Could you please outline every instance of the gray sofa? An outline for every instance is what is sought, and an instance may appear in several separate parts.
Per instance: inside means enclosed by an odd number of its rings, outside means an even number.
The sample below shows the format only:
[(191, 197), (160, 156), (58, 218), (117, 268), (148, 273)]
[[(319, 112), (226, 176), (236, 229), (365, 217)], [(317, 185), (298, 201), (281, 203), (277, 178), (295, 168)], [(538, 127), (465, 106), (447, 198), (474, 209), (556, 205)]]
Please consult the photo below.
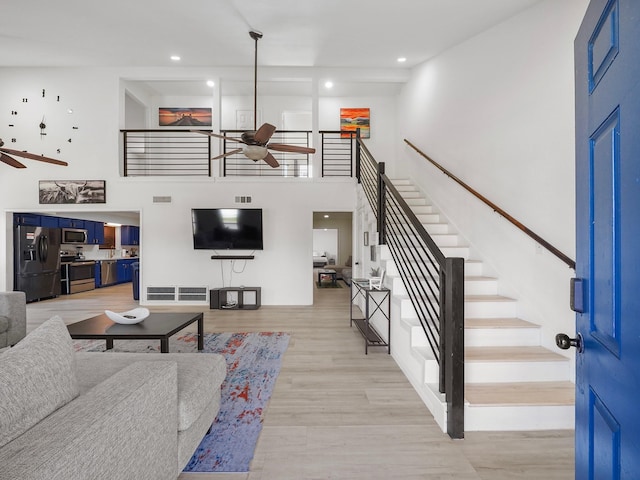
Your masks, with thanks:
[(26, 336), (26, 297), (25, 292), (17, 291), (15, 292), (0, 292), (0, 349), (14, 345)]
[(149, 479), (175, 479), (186, 465), (216, 416), (220, 406), (220, 387), (226, 375), (226, 362), (221, 355), (197, 353), (76, 353), (64, 322), (58, 317), (53, 317), (28, 335), (14, 347), (0, 354), (0, 480)]
[(325, 268), (330, 269), (336, 271), (336, 278), (344, 280), (347, 284), (351, 285), (352, 273), (352, 256), (349, 256), (344, 266), (332, 265), (326, 265)]

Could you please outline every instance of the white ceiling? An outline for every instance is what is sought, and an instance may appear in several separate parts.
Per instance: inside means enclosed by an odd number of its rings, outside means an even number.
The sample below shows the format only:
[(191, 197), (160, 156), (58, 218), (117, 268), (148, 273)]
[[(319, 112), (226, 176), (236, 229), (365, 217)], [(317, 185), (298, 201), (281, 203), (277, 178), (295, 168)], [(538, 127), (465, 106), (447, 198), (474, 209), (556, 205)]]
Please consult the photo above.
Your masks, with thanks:
[[(253, 66), (254, 42), (247, 34), (252, 28), (265, 34), (259, 45), (259, 66), (300, 67), (410, 68), (518, 13), (542, 0), (191, 0), (184, 2), (173, 0), (118, 0), (102, 1), (80, 0), (3, 0), (0, 12), (0, 66), (133, 66), (144, 67), (177, 65), (169, 59), (170, 55), (180, 55), (182, 59), (178, 64), (183, 67)], [(408, 61), (399, 67), (395, 59), (405, 56)]]

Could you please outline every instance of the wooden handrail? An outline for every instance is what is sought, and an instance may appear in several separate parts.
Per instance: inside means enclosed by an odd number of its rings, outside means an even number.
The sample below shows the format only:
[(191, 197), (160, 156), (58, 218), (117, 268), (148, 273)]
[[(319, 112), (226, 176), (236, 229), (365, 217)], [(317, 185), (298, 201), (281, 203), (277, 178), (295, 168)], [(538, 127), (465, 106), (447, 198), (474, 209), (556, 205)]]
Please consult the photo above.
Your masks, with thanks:
[(556, 256), (570, 267), (575, 270), (575, 261), (573, 260), (509, 214), (465, 183), (428, 156), (408, 140), (404, 139), (405, 142), (419, 154), (450, 178), (460, 185), (477, 198), (483, 202), (522, 231), (532, 238), (538, 243)]

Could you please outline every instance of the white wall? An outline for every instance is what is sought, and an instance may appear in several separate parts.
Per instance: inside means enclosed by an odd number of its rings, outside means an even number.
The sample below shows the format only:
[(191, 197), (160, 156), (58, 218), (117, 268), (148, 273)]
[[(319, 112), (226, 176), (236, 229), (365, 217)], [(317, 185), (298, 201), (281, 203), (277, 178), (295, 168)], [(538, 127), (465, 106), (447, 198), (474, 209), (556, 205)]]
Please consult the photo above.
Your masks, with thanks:
[[(319, 210), (352, 211), (355, 204), (355, 183), (350, 179), (325, 180), (261, 178), (248, 180), (216, 178), (126, 178), (119, 175), (119, 129), (125, 126), (124, 98), (126, 85), (120, 79), (133, 77), (130, 71), (113, 68), (87, 69), (56, 68), (0, 69), (0, 118), (5, 125), (11, 123), (10, 109), (18, 109), (21, 120), (10, 134), (19, 139), (14, 148), (33, 151), (65, 160), (70, 166), (63, 167), (25, 160), (29, 168), (20, 170), (3, 165), (0, 180), (0, 236), (0, 290), (12, 289), (12, 238), (11, 211), (39, 211), (63, 214), (81, 211), (139, 211), (141, 231), (141, 284), (143, 291), (148, 286), (168, 285), (222, 287), (222, 266), (229, 268), (228, 262), (210, 260), (212, 252), (194, 251), (192, 246), (190, 212), (191, 207), (233, 206), (235, 195), (250, 195), (254, 200), (250, 206), (264, 209), (264, 251), (255, 252), (256, 259), (247, 262), (244, 272), (233, 276), (234, 285), (262, 286), (262, 304), (303, 305), (312, 303), (312, 213)], [(106, 181), (106, 204), (90, 206), (66, 205), (47, 206), (38, 204), (38, 179), (102, 179)], [(79, 127), (71, 144), (66, 143), (67, 134), (71, 131), (70, 120), (56, 110), (63, 106), (74, 107), (73, 124)], [(163, 101), (146, 92), (135, 92), (135, 97), (151, 104), (151, 111)], [(61, 95), (60, 105), (40, 101), (42, 87), (53, 95)], [(37, 128), (44, 113), (51, 136), (41, 141)], [(152, 196), (172, 196), (172, 203), (153, 204)], [(164, 72), (154, 69), (149, 78), (161, 78)], [(176, 76), (175, 69), (167, 69), (164, 73), (169, 79)], [(28, 105), (22, 105), (20, 100), (29, 97)], [(63, 149), (58, 156), (55, 151), (60, 145)], [(145, 74), (136, 70), (138, 78)]]
[[(398, 109), (400, 136), (409, 140), (453, 173), (569, 256), (575, 259), (574, 210), (574, 171), (573, 40), (586, 7), (587, 0), (548, 0), (417, 67), (402, 94)], [(574, 317), (569, 308), (569, 280), (573, 271), (469, 194), (430, 165), (407, 146), (401, 146), (399, 170), (411, 175), (444, 212), (477, 251), (500, 275), (502, 292), (521, 298), (521, 316), (545, 327), (545, 343), (551, 345), (556, 331), (574, 332)]]
[(353, 94), (339, 97), (323, 97), (319, 98), (318, 114), (319, 118), (319, 130), (340, 130), (340, 108), (370, 108), (370, 138), (365, 140), (366, 145), (377, 161), (394, 164), (395, 152), (395, 146), (398, 140), (396, 125), (397, 104), (398, 98), (395, 94), (379, 96), (358, 96)]

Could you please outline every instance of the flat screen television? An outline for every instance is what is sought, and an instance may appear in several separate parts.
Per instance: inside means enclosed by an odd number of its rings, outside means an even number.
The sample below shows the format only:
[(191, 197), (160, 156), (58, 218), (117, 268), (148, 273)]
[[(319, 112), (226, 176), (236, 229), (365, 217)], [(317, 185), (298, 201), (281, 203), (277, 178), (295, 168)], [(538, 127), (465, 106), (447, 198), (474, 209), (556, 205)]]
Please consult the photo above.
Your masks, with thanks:
[(192, 220), (194, 249), (219, 250), (263, 250), (262, 209), (239, 208), (201, 208), (192, 210)]

